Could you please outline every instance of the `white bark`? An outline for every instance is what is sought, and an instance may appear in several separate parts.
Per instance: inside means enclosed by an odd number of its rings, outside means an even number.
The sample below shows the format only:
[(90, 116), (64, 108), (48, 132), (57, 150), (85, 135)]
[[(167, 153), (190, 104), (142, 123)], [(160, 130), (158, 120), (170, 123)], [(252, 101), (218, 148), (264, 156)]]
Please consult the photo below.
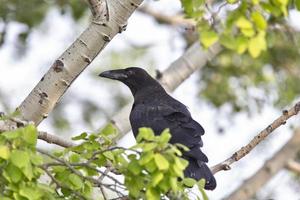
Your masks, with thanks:
[[(180, 57), (176, 60), (161, 74), (161, 78), (159, 80), (167, 91), (172, 91), (178, 87), (181, 83), (197, 70), (203, 67), (213, 58), (221, 51), (221, 47), (217, 43), (206, 50), (203, 50), (200, 46), (198, 42), (196, 42)], [(131, 104), (128, 104), (117, 113), (117, 114), (113, 116), (109, 123), (112, 123), (119, 132), (119, 138), (123, 137), (126, 133), (130, 131), (131, 127), (129, 121), (129, 113), (131, 109)]]
[(37, 125), (45, 118), (47, 117), (62, 96), (71, 84), (102, 50), (116, 34), (121, 32), (126, 28), (127, 20), (136, 8), (140, 5), (143, 0), (101, 0), (98, 9), (102, 11), (101, 13), (88, 27), (79, 37), (52, 65), (49, 70), (18, 108), (21, 114), (21, 118), (28, 121), (32, 121)]

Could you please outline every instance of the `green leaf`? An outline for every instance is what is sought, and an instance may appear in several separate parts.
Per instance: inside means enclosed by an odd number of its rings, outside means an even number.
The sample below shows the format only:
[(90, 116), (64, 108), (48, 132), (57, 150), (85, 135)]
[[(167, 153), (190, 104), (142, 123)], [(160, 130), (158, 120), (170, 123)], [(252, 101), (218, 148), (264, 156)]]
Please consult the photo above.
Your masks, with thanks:
[(132, 161), (131, 161), (128, 166), (128, 170), (135, 175), (139, 175), (142, 170), (141, 166), (139, 164), (136, 160)]
[(228, 0), (226, 1), (230, 4), (235, 4), (238, 0)]
[(162, 143), (168, 143), (171, 138), (170, 130), (169, 129), (165, 129), (161, 134), (159, 138), (159, 141)]
[(251, 37), (255, 35), (255, 30), (251, 28), (252, 29), (241, 29), (241, 33), (242, 32), (244, 36)]
[(156, 148), (157, 147), (157, 143), (151, 142), (152, 143), (147, 143), (143, 145), (143, 151), (147, 152), (152, 150)]
[(160, 195), (154, 188), (150, 188), (146, 190), (146, 199), (149, 200), (160, 200)]
[(10, 163), (9, 163), (7, 167), (5, 168), (4, 172), (3, 176), (4, 175), (6, 179), (10, 182), (16, 183), (20, 181), (22, 177), (22, 172), (17, 167)]
[(187, 14), (187, 16), (191, 17), (193, 12), (193, 4), (191, 0), (181, 0), (182, 5), (186, 14)]
[(177, 165), (172, 165), (172, 169), (176, 176), (181, 177), (183, 177), (183, 170), (178, 167)]
[(169, 180), (169, 182), (173, 191), (175, 192), (178, 191), (178, 186), (177, 181), (178, 181), (176, 177), (170, 177)]
[(25, 176), (31, 181), (34, 176), (33, 173), (33, 168), (30, 162), (26, 165), (26, 166), (22, 168), (23, 170), (22, 171)]
[(11, 140), (15, 139), (21, 136), (21, 133), (19, 129), (14, 130), (16, 131), (10, 131), (2, 133), (0, 134), (3, 135), (6, 139)]
[(175, 164), (178, 168), (179, 169), (184, 170), (188, 165), (188, 161), (182, 158), (175, 157)]
[(209, 47), (218, 41), (219, 38), (217, 33), (213, 31), (201, 31), (200, 36), (200, 41), (205, 48), (208, 48)]
[(154, 156), (153, 152), (148, 152), (143, 154), (142, 153), (141, 157), (138, 162), (139, 162), (140, 165), (144, 165), (151, 161), (154, 157)]
[(139, 128), (139, 133), (137, 137), (136, 138), (137, 142), (141, 142), (143, 140), (153, 140), (155, 136), (154, 137), (154, 133), (152, 129), (143, 127), (144, 128)]
[(85, 140), (87, 136), (87, 133), (85, 132), (81, 133), (80, 135), (73, 137), (72, 136), (72, 140)]
[(236, 26), (240, 28), (241, 29), (251, 29), (253, 28), (252, 24), (249, 20), (242, 16), (241, 17), (240, 16), (236, 22)]
[(80, 161), (80, 157), (81, 158), (79, 154), (75, 153), (72, 153), (72, 154), (69, 159), (71, 163), (75, 163)]
[(110, 123), (104, 127), (101, 131), (101, 134), (106, 136), (113, 135), (117, 134), (117, 130), (115, 126), (111, 123)]
[(248, 45), (248, 39), (246, 37), (240, 36), (238, 38), (237, 36), (236, 43), (236, 50), (239, 54), (243, 54), (247, 49)]
[(153, 174), (152, 177), (151, 185), (154, 187), (162, 180), (164, 176), (162, 172), (157, 172)]
[(165, 170), (169, 168), (169, 163), (167, 159), (162, 155), (158, 153), (156, 153), (154, 157), (155, 162), (159, 170)]
[(74, 174), (70, 174), (69, 177), (68, 176), (70, 182), (75, 190), (81, 189), (84, 185), (83, 182), (79, 176)]
[(204, 189), (205, 183), (206, 182), (205, 179), (200, 179), (197, 184), (199, 190), (202, 195), (202, 199), (205, 200), (209, 200), (207, 195)]
[(178, 143), (174, 144), (180, 149), (182, 149), (184, 151), (189, 151), (189, 148), (186, 146), (182, 144)]
[(41, 199), (43, 195), (42, 191), (37, 189), (38, 188), (33, 188), (28, 186), (24, 186), (19, 190), (19, 194), (24, 197), (25, 197), (30, 200), (39, 200)]
[(112, 152), (111, 151), (107, 151), (102, 154), (107, 158), (111, 160), (114, 160), (114, 156)]
[(150, 172), (150, 173), (154, 172), (157, 168), (156, 162), (153, 160), (151, 160), (151, 161), (146, 164), (148, 165), (145, 165), (146, 170)]
[(11, 155), (10, 159), (13, 164), (17, 167), (20, 168), (25, 168), (29, 163), (30, 165), (30, 158), (28, 152), (17, 150), (13, 150), (11, 154)]
[(30, 154), (30, 159), (32, 163), (32, 164), (36, 165), (40, 165), (43, 164), (43, 157), (40, 155), (36, 154), (32, 154), (31, 156)]
[(189, 178), (184, 178), (183, 181), (184, 185), (188, 186), (189, 187), (193, 187), (197, 182), (195, 179)]
[(264, 32), (260, 32), (258, 35), (250, 39), (248, 48), (250, 55), (254, 58), (258, 57), (264, 49), (265, 51), (266, 49), (266, 45), (265, 34)]
[(205, 186), (205, 182), (206, 184), (205, 178), (204, 180), (203, 178), (199, 180), (197, 184), (199, 188), (204, 188)]
[(10, 150), (8, 146), (1, 145), (0, 148), (0, 158), (3, 158), (5, 160), (9, 159), (10, 155)]
[(267, 23), (263, 16), (258, 12), (256, 11), (251, 13), (251, 17), (257, 28), (261, 30), (265, 30), (267, 26)]
[(37, 130), (35, 126), (33, 125), (29, 125), (24, 128), (23, 128), (22, 132), (23, 134), (23, 138), (28, 144), (33, 145), (35, 146), (37, 142)]

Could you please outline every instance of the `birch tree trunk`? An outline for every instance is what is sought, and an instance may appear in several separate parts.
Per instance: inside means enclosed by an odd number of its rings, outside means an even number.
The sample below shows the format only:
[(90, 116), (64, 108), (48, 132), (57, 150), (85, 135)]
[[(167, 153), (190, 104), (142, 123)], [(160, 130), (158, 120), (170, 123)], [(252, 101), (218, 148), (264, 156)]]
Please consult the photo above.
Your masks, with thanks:
[(105, 47), (117, 33), (121, 33), (126, 27), (128, 19), (137, 7), (141, 4), (143, 0), (100, 0), (98, 9), (101, 11), (99, 16), (93, 20), (87, 28), (65, 52), (57, 59), (54, 62), (48, 71), (36, 86), (21, 104), (18, 108), (22, 119), (28, 121), (33, 121), (37, 126), (51, 112), (59, 100), (73, 82), (80, 74)]

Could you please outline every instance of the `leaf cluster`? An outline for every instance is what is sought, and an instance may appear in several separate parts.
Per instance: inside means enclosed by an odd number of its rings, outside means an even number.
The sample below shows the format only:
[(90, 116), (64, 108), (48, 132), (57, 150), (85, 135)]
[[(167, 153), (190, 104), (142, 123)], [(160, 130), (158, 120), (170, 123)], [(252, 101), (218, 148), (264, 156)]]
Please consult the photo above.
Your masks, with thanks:
[[(171, 137), (169, 130), (165, 130), (160, 136), (155, 136), (152, 130), (148, 128), (141, 128), (137, 140), (137, 144), (130, 148), (116, 147), (113, 141), (117, 136), (117, 132), (113, 124), (109, 124), (104, 129), (97, 133), (88, 134), (84, 133), (74, 137), (72, 139), (81, 143), (76, 146), (64, 149), (60, 151), (50, 152), (36, 148), (37, 142), (37, 130), (32, 124), (12, 131), (0, 133), (0, 179), (1, 183), (0, 188), (0, 198), (6, 200), (12, 199), (23, 200), (54, 199), (93, 199), (93, 191), (100, 192), (103, 188), (120, 198), (129, 196), (129, 198), (136, 199), (142, 198), (151, 200), (162, 199), (188, 199), (188, 188), (197, 185), (202, 195), (198, 197), (207, 199), (204, 189), (205, 180), (197, 181), (190, 178), (185, 178), (183, 171), (187, 166), (188, 162), (182, 158), (182, 151), (187, 151), (188, 147), (178, 144), (173, 145), (168, 143)], [(113, 172), (107, 173), (103, 169), (108, 167), (113, 169)], [(124, 182), (115, 174), (115, 172), (124, 176)]]

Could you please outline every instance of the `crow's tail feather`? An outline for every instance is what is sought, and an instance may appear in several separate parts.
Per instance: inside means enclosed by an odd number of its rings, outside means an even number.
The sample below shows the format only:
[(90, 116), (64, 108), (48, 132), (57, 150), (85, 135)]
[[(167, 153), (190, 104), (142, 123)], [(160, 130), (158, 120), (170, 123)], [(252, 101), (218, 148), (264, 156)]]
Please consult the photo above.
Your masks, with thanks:
[(190, 158), (188, 159), (189, 163), (188, 167), (186, 168), (184, 172), (186, 178), (187, 177), (192, 178), (197, 180), (197, 181), (201, 179), (205, 179), (206, 183), (204, 188), (207, 190), (212, 190), (216, 188), (216, 181), (212, 173), (207, 165), (202, 161), (197, 161), (194, 159)]

